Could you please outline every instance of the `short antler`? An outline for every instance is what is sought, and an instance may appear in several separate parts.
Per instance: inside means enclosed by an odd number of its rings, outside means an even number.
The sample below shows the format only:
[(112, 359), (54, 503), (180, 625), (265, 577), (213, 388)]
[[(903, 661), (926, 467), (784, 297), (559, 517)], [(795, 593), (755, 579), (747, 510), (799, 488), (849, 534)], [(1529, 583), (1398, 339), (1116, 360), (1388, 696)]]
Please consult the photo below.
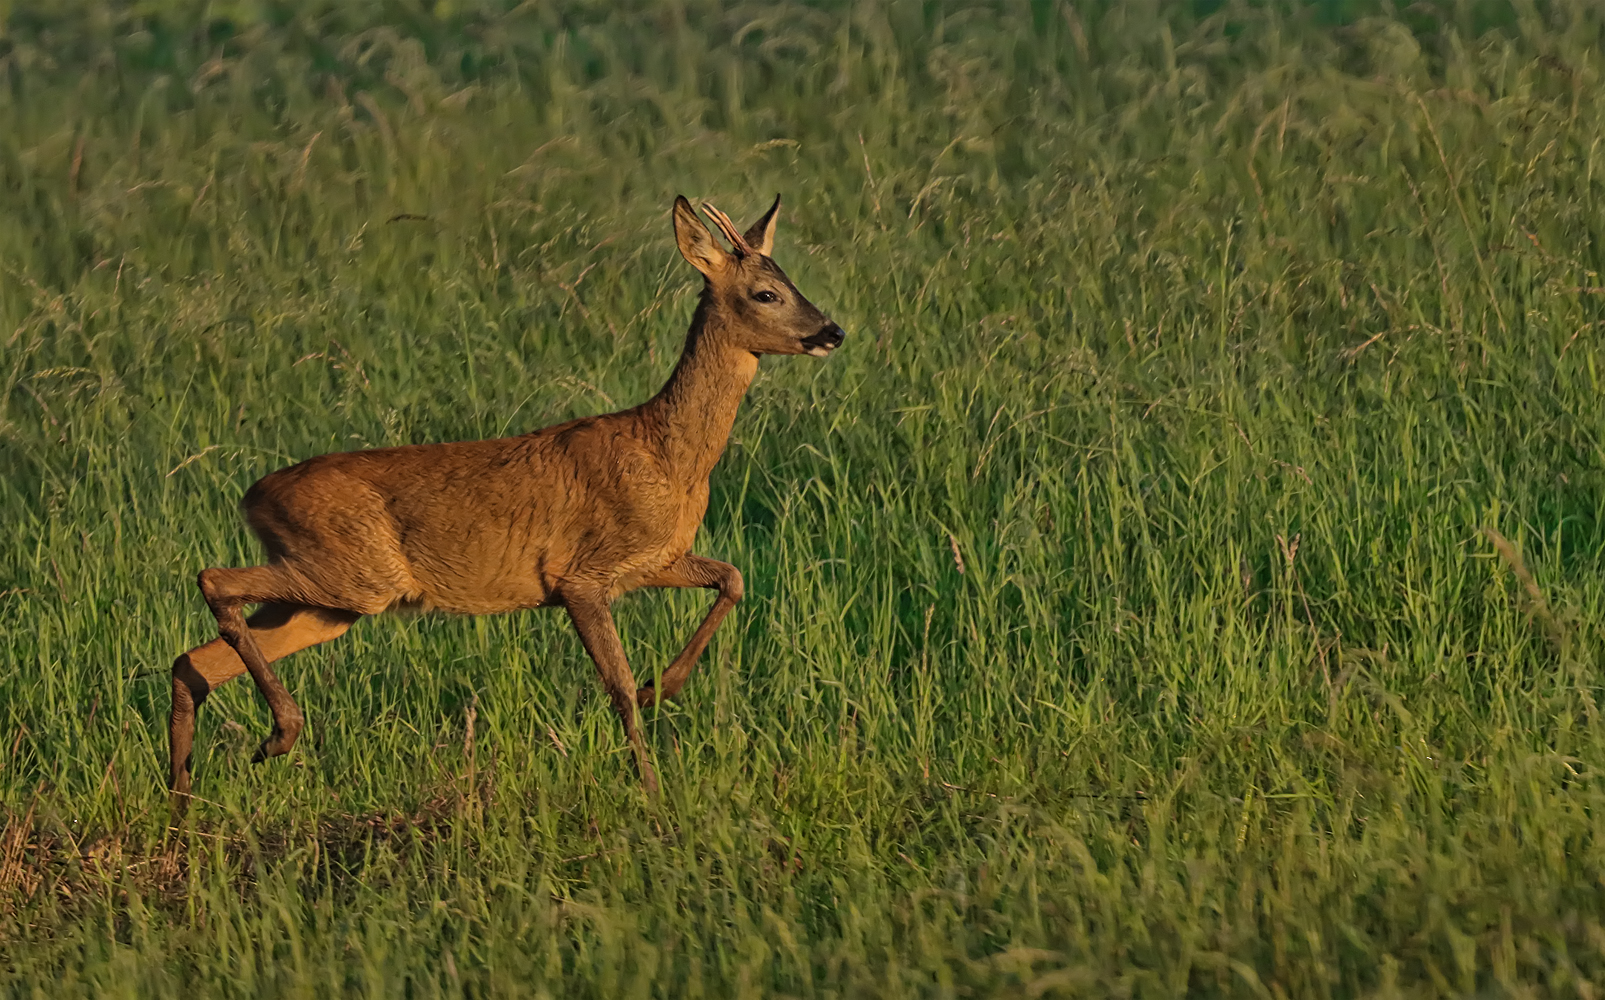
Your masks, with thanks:
[(745, 256), (758, 252), (747, 241), (730, 217), (710, 203), (704, 202), (703, 209), (731, 244), (736, 256)]

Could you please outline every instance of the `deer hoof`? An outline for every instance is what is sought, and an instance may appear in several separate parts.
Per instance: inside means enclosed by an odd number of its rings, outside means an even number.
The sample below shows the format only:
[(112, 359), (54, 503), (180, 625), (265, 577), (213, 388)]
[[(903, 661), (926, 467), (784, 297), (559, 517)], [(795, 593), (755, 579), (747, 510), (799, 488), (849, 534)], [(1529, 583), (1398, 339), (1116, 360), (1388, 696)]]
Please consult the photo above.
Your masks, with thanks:
[(285, 754), (293, 747), (298, 733), (288, 732), (275, 728), (270, 736), (260, 746), (253, 756), (252, 763), (260, 763), (269, 758)]
[(647, 797), (654, 802), (660, 799), (660, 788), (656, 774), (650, 763), (643, 760), (640, 764), (640, 770), (642, 785)]
[(658, 700), (656, 691), (653, 685), (649, 683), (637, 689), (637, 698), (638, 706), (643, 707), (649, 707), (657, 703)]
[(190, 801), (190, 793), (187, 785), (183, 790), (173, 789), (170, 794), (170, 807), (169, 828), (178, 829), (183, 827)]

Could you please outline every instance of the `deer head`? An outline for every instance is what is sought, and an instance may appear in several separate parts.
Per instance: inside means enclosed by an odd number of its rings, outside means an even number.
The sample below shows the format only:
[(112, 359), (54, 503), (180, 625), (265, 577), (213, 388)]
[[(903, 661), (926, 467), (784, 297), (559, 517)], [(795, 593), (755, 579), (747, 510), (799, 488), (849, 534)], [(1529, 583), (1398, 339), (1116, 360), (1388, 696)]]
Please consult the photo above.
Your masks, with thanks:
[(683, 257), (705, 277), (704, 302), (710, 318), (717, 316), (722, 322), (708, 324), (708, 332), (724, 339), (730, 346), (755, 354), (807, 354), (824, 358), (843, 341), (844, 332), (801, 294), (771, 257), (780, 200), (778, 196), (769, 210), (743, 234), (727, 215), (705, 202), (704, 209), (732, 246), (728, 252), (712, 235), (683, 195), (676, 199), (673, 218), (678, 247)]

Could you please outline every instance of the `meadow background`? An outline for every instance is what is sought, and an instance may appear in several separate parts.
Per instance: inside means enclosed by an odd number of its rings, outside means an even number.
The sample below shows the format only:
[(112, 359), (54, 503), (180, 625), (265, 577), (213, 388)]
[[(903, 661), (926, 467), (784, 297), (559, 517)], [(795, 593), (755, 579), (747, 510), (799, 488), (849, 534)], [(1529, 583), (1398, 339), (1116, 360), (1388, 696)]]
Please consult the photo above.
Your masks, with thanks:
[[(63, 2), (0, 4), (0, 993), (10, 996), (863, 996), (1580, 997), (1605, 990), (1605, 791), (1599, 776), (1605, 474), (1605, 66), (1598, 9), (1566, 4), (917, 3)], [(275, 467), (330, 450), (508, 434), (635, 403), (656, 391), (680, 349), (698, 281), (673, 250), (668, 207), (680, 191), (749, 220), (784, 193), (776, 259), (849, 336), (832, 359), (766, 359), (719, 469), (699, 550), (739, 565), (748, 587), (679, 702), (647, 716), (666, 799), (649, 809), (591, 665), (562, 615), (375, 619), (281, 667), (310, 724), (290, 757), (249, 766), (269, 719), (249, 682), (224, 687), (201, 710), (191, 832), (167, 836), (166, 722), (171, 658), (216, 633), (193, 583), (199, 568), (258, 560), (235, 506), (246, 485)], [(616, 608), (638, 676), (663, 667), (711, 598), (642, 592)]]

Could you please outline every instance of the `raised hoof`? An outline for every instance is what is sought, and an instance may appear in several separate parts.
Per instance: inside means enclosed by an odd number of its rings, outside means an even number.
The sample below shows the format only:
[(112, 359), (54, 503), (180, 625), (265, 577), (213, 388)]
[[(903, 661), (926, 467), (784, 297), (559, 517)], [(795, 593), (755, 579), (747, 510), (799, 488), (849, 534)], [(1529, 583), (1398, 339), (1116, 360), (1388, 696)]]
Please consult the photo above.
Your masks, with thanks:
[(650, 707), (657, 703), (658, 700), (656, 691), (653, 684), (650, 683), (638, 688), (636, 696), (639, 707)]
[(269, 737), (260, 746), (253, 756), (252, 763), (261, 763), (270, 758), (288, 753), (293, 746), (299, 734), (298, 730), (288, 732), (275, 728)]

